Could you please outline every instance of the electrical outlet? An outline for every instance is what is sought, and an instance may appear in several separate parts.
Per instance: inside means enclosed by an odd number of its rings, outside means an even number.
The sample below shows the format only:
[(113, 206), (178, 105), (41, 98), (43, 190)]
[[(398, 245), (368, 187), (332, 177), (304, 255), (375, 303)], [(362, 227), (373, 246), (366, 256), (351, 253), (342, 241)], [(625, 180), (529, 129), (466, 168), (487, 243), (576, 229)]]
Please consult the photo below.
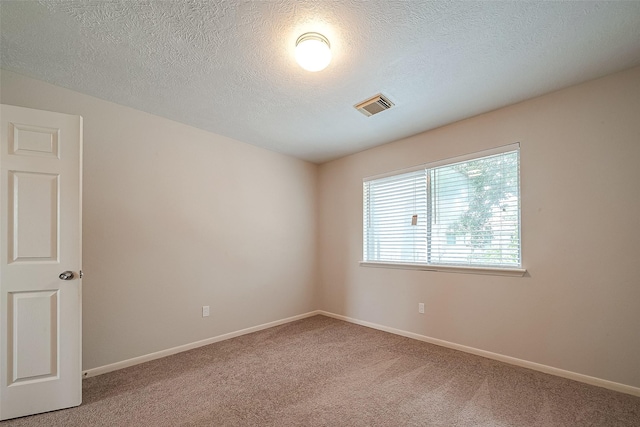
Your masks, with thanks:
[(210, 307), (208, 306), (202, 306), (202, 317), (208, 317), (210, 314)]
[(425, 304), (423, 303), (419, 303), (418, 305), (418, 309), (420, 314), (424, 314), (425, 312)]

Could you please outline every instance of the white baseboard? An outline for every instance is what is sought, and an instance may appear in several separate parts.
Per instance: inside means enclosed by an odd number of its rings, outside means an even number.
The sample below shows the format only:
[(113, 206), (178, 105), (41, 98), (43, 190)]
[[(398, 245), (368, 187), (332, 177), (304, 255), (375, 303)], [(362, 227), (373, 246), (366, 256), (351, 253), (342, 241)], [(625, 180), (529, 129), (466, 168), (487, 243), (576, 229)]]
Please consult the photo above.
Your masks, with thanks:
[(196, 348), (266, 329), (313, 316), (318, 314), (409, 338), (414, 339), (480, 356), (518, 366), (553, 375), (628, 394), (640, 397), (640, 388), (565, 370), (500, 354), (458, 344), (398, 329), (321, 310), (315, 310), (310, 312), (267, 323), (168, 349), (83, 371), (83, 378), (88, 378), (139, 364)]
[(139, 364), (189, 350), (244, 335), (295, 321), (319, 314), (321, 313), (317, 310), (310, 312), (267, 323), (236, 331), (191, 343), (148, 354), (141, 356), (83, 371), (83, 378), (88, 378)]
[(377, 324), (348, 317), (320, 310), (315, 313), (367, 327), (414, 339), (480, 356), (518, 366), (549, 374), (608, 389), (640, 397), (640, 388), (594, 377), (565, 370), (529, 361), (499, 354), (442, 340)]

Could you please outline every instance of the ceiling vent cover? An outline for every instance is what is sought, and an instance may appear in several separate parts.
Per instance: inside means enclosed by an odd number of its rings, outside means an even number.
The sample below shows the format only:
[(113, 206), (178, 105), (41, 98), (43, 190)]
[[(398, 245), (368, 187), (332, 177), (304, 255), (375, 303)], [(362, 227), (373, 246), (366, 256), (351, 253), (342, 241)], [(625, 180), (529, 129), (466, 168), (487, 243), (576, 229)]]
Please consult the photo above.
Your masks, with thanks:
[(378, 94), (378, 95), (366, 100), (359, 104), (354, 106), (356, 109), (368, 117), (374, 115), (383, 111), (389, 109), (395, 105), (392, 102), (382, 94)]

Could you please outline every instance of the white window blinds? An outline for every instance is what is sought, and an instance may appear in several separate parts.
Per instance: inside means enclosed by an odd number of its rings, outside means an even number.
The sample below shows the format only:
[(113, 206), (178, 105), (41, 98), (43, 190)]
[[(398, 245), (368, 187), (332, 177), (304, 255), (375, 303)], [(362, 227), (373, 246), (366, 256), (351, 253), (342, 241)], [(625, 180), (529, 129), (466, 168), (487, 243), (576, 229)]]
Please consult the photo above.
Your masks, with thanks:
[(365, 223), (364, 244), (364, 252), (365, 260), (375, 260), (399, 262), (421, 262), (426, 258), (427, 242), (427, 229), (426, 224), (427, 204), (426, 169), (416, 171), (388, 177), (364, 183), (364, 219)]
[(519, 146), (513, 145), (497, 150), (492, 150), (491, 154), (480, 153), (467, 159), (429, 165), (413, 171), (364, 181), (364, 240), (363, 250), (364, 261), (420, 264), (450, 266), (521, 268), (520, 233), (519, 162)]

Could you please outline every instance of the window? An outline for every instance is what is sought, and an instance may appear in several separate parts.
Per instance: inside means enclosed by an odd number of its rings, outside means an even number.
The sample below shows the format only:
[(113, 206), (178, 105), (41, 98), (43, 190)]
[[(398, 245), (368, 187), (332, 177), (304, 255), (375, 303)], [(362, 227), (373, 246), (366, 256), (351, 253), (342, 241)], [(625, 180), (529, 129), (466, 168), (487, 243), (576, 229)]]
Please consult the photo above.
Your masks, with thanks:
[(507, 146), (460, 158), (424, 165), (405, 172), (367, 179), (363, 182), (364, 204), (363, 264), (390, 266), (410, 266), (425, 269), (450, 269), (498, 271), (512, 270), (521, 275), (525, 272), (521, 268), (519, 175), (519, 144)]

